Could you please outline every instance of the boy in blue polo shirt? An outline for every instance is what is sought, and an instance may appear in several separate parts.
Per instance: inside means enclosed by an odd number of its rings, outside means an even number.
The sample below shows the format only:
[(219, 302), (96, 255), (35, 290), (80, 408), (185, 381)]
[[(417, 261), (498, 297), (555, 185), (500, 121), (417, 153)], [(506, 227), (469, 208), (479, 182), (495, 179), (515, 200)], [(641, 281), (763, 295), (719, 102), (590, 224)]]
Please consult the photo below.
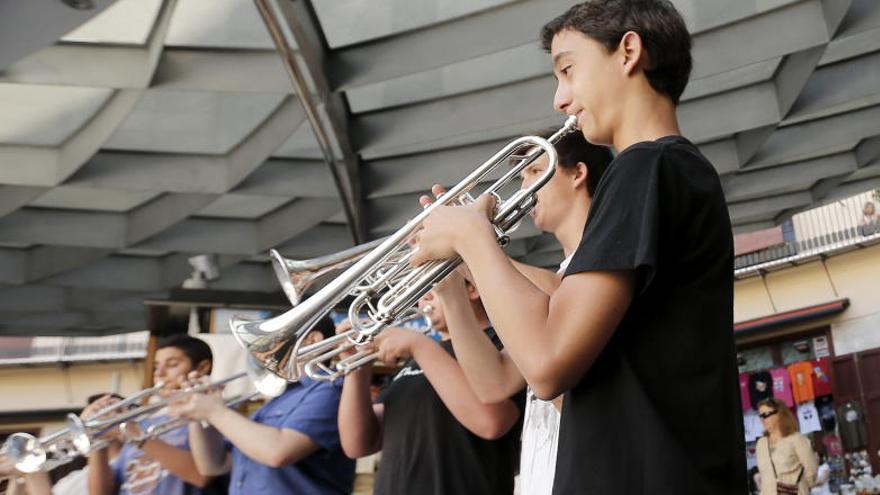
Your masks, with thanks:
[[(270, 401), (249, 418), (225, 406), (219, 394), (196, 394), (174, 406), (173, 413), (195, 420), (189, 427), (189, 438), (198, 471), (204, 475), (220, 475), (231, 471), (229, 495), (250, 495), (288, 493), (325, 495), (351, 493), (354, 476), (354, 461), (346, 457), (341, 449), (337, 426), (337, 415), (341, 386), (303, 378), (299, 382), (289, 384), (284, 393)], [(335, 331), (332, 322), (328, 318), (318, 324), (307, 339), (307, 344), (320, 340)], [(212, 426), (203, 429), (198, 421), (207, 421)]]

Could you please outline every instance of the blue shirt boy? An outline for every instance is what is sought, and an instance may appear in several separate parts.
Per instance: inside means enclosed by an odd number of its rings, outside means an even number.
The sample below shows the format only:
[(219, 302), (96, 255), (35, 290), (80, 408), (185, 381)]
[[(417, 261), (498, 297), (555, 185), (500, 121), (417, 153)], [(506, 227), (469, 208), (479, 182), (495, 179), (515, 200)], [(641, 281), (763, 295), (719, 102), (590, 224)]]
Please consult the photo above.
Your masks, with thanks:
[(227, 443), (232, 450), (233, 459), (229, 495), (249, 495), (291, 493), (310, 495), (350, 494), (353, 486), (355, 461), (347, 458), (342, 451), (337, 426), (337, 414), (341, 391), (341, 385), (315, 381), (304, 377), (300, 382), (290, 384), (282, 395), (272, 400), (256, 412), (251, 418), (255, 422), (274, 427), (293, 429), (309, 437), (320, 449), (295, 463), (278, 468), (273, 468), (252, 460), (232, 445)]

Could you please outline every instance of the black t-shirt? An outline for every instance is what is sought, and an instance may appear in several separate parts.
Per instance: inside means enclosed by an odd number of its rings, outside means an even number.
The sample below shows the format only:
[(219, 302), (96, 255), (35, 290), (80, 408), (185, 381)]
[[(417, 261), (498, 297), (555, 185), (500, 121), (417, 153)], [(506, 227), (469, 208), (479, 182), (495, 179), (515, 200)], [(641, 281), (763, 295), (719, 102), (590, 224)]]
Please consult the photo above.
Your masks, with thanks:
[[(476, 495), (511, 494), (513, 490), (513, 478), (518, 464), (520, 428), (514, 427), (500, 439), (492, 441), (482, 439), (471, 433), (457, 421), (438, 396), (416, 362), (411, 360), (395, 375), (378, 396), (378, 401), (384, 404), (384, 424), (382, 454), (373, 492), (377, 495), (398, 495), (402, 494), (435, 495)], [(454, 357), (451, 343), (447, 341), (439, 344)]]
[(687, 139), (672, 136), (631, 146), (616, 156), (598, 185), (582, 240), (566, 271), (566, 276), (588, 271), (627, 270), (635, 272), (636, 283), (632, 302), (611, 339), (579, 383), (568, 392), (563, 407), (554, 494), (627, 495), (653, 494), (702, 495), (746, 493), (747, 486), (742, 423), (733, 332), (733, 248), (731, 226), (719, 179), (711, 165)]
[(758, 402), (773, 396), (772, 385), (772, 375), (767, 371), (753, 373), (749, 377), (749, 387), (750, 401), (752, 408), (757, 409)]

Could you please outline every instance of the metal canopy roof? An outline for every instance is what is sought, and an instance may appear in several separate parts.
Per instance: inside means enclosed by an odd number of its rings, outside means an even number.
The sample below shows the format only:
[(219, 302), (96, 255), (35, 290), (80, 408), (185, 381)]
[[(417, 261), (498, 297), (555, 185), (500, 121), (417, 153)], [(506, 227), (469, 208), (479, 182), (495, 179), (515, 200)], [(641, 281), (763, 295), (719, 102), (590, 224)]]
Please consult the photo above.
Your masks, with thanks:
[[(0, 334), (96, 334), (143, 329), (143, 298), (162, 297), (191, 274), (186, 258), (199, 253), (218, 253), (222, 276), (211, 288), (274, 291), (278, 288), (264, 255), (271, 246), (300, 259), (352, 246), (353, 232), (368, 240), (393, 230), (418, 211), (416, 197), (433, 182), (453, 183), (512, 137), (563, 121), (550, 106), (554, 89), (549, 60), (536, 43), (540, 26), (573, 3), (569, 0), (299, 0), (284, 4), (295, 17), (294, 33), (287, 33), (309, 89), (306, 95), (295, 94), (272, 40), (252, 0), (95, 0), (92, 10), (74, 10), (60, 0), (0, 2)], [(880, 185), (880, 4), (875, 0), (675, 0), (694, 34), (694, 72), (679, 112), (684, 129), (720, 171), (737, 232), (774, 225), (799, 210)], [(522, 226), (509, 252), (535, 264), (551, 265), (562, 258), (557, 244), (530, 226)], [(299, 96), (314, 102), (337, 163), (327, 164)]]

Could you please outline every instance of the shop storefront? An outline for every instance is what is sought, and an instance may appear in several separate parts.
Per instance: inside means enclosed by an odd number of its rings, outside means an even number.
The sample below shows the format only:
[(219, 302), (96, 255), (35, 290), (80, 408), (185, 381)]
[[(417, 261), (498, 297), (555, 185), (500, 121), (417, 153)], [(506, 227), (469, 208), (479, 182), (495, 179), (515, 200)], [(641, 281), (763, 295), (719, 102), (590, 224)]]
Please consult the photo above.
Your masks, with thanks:
[(814, 450), (827, 465), (830, 472), (830, 487), (835, 492), (855, 485), (854, 481), (876, 472), (880, 417), (880, 400), (872, 399), (880, 378), (880, 349), (839, 356), (835, 354), (830, 325), (811, 326), (809, 322), (824, 319), (842, 312), (849, 306), (849, 299), (837, 300), (738, 323), (735, 328), (738, 352), (739, 379), (747, 453), (747, 462), (750, 469), (756, 466), (756, 440), (765, 433), (755, 405), (764, 398), (773, 397), (780, 399), (795, 413), (801, 433), (810, 439)]

